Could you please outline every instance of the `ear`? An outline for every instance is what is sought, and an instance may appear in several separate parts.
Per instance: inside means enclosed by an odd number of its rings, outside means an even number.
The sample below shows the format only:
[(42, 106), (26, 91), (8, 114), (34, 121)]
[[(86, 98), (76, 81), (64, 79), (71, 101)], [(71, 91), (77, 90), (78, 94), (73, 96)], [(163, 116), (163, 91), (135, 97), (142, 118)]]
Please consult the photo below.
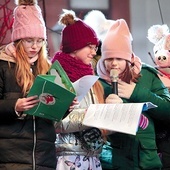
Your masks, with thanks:
[(168, 34), (165, 39), (164, 44), (164, 49), (166, 50), (170, 50), (170, 34)]

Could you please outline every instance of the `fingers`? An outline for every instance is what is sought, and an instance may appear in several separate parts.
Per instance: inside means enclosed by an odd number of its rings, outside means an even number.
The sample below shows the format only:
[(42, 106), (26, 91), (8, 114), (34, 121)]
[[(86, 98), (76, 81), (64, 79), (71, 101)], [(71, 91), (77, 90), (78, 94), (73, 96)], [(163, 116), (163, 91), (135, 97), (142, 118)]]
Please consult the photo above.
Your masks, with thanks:
[(16, 103), (15, 108), (16, 111), (21, 112), (26, 111), (34, 107), (34, 106), (38, 105), (39, 101), (38, 96), (30, 96), (32, 97), (23, 98), (19, 98)]
[(115, 94), (111, 94), (106, 98), (105, 102), (108, 104), (111, 103), (109, 104), (119, 103), (123, 103), (122, 99), (117, 95)]

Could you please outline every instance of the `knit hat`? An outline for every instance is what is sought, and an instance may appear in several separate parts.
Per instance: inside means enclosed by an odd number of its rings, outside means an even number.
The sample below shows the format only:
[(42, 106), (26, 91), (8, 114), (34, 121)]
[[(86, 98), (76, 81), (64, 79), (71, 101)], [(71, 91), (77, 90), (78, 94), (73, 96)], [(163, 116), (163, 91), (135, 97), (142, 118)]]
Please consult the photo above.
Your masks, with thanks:
[(43, 19), (40, 7), (37, 4), (37, 0), (19, 0), (15, 3), (18, 5), (14, 10), (14, 20), (12, 34), (11, 40), (14, 41), (24, 38), (34, 37), (46, 39), (46, 30), (45, 23)]
[(106, 59), (107, 58), (121, 58), (126, 60), (131, 61), (132, 53), (132, 47), (131, 43), (132, 39), (128, 26), (125, 20), (124, 19), (120, 19), (116, 21), (115, 22), (111, 27), (107, 33), (105, 38), (103, 41), (101, 49), (102, 51), (102, 58)]
[(98, 45), (98, 39), (96, 34), (93, 29), (75, 16), (75, 12), (71, 10), (63, 10), (64, 12), (60, 17), (60, 18), (59, 22), (65, 25), (64, 29), (62, 31), (62, 37), (61, 48), (62, 52), (69, 53), (70, 53), (77, 50), (82, 48), (90, 44), (97, 45)]
[(165, 25), (155, 25), (151, 26), (148, 30), (148, 37), (146, 38), (150, 39), (148, 40), (154, 44), (153, 50), (155, 59), (153, 59), (155, 63), (158, 67), (163, 67), (161, 68), (169, 67), (170, 65), (170, 51), (169, 53), (170, 47), (170, 35), (168, 26), (164, 24)]
[(84, 22), (93, 28), (96, 33), (98, 38), (99, 38), (102, 42), (107, 32), (114, 22), (114, 20), (106, 19), (105, 15), (100, 11), (98, 10), (93, 10), (89, 12), (85, 15), (84, 20)]
[(106, 34), (106, 35), (103, 41), (101, 49), (102, 55), (100, 59), (97, 64), (97, 72), (100, 77), (108, 81), (110, 80), (110, 76), (106, 69), (104, 65), (104, 60), (108, 59), (109, 58), (120, 58), (128, 61), (134, 65), (134, 71), (137, 75), (140, 72), (141, 68), (141, 60), (134, 54), (132, 50), (132, 46), (131, 41), (132, 41), (132, 37), (127, 24), (125, 20), (123, 19), (117, 19), (112, 25)]

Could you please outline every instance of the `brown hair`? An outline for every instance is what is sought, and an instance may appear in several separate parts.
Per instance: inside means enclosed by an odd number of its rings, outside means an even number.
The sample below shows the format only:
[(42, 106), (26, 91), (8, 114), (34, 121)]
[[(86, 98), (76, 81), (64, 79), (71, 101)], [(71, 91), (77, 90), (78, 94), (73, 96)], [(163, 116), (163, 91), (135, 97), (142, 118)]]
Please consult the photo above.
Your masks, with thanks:
[(128, 61), (126, 59), (126, 67), (124, 71), (119, 76), (119, 78), (127, 83), (130, 83), (130, 81), (137, 82), (139, 77), (142, 76), (140, 74), (136, 74), (133, 69), (133, 65)]

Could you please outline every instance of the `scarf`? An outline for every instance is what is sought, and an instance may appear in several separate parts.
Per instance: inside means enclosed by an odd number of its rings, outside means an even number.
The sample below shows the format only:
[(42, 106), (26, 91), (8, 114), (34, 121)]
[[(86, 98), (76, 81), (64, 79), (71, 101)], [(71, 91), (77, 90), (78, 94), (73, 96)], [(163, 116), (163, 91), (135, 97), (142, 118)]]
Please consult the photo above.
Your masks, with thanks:
[(82, 77), (86, 75), (93, 75), (93, 70), (91, 64), (87, 65), (85, 64), (80, 60), (78, 60), (68, 54), (61, 52), (57, 52), (52, 60), (52, 63), (54, 63), (57, 59), (65, 71), (72, 82), (74, 82)]

